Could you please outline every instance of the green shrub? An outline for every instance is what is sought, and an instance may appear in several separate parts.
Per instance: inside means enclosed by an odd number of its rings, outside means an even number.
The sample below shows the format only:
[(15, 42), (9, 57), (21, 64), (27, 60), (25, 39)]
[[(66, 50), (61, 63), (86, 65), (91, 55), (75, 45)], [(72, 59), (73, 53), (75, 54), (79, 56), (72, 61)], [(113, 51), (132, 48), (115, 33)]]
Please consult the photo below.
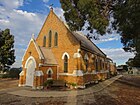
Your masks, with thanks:
[(2, 74), (1, 73), (0, 78), (9, 78), (9, 74)]
[(73, 86), (77, 86), (77, 84), (75, 83), (70, 84)]
[(44, 87), (48, 86), (48, 82), (46, 80), (43, 84)]
[(10, 70), (9, 73), (9, 77), (12, 78), (19, 78), (19, 73), (22, 71), (18, 70), (20, 69), (14, 68)]
[(67, 83), (68, 85), (72, 85), (74, 87), (78, 85), (75, 83)]
[(48, 86), (52, 86), (53, 82), (53, 80), (48, 80), (44, 82), (43, 86), (46, 86), (44, 87)]

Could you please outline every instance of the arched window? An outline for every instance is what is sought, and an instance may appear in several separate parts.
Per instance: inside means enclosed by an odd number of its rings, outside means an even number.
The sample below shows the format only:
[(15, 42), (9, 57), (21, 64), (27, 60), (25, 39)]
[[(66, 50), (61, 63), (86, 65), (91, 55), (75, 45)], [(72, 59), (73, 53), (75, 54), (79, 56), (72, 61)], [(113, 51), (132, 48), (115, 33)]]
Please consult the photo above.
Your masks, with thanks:
[(56, 31), (54, 38), (54, 46), (58, 46), (58, 33)]
[(97, 72), (98, 70), (98, 60), (96, 58), (95, 66)]
[(53, 71), (50, 67), (47, 71), (47, 78), (52, 78), (53, 72)]
[(93, 65), (94, 65), (95, 61), (95, 57), (93, 53), (91, 56)]
[(49, 37), (48, 46), (51, 47), (52, 37), (52, 31), (50, 29), (49, 33)]
[(44, 36), (43, 41), (43, 47), (46, 47), (46, 36)]
[(89, 58), (87, 53), (86, 55), (85, 53), (84, 60), (86, 67), (86, 71), (88, 68), (88, 62)]
[(48, 72), (48, 78), (51, 78), (52, 77), (52, 73), (50, 69)]
[(102, 70), (102, 60), (100, 58), (100, 70)]
[(68, 71), (68, 56), (66, 54), (64, 57), (64, 72), (67, 73)]

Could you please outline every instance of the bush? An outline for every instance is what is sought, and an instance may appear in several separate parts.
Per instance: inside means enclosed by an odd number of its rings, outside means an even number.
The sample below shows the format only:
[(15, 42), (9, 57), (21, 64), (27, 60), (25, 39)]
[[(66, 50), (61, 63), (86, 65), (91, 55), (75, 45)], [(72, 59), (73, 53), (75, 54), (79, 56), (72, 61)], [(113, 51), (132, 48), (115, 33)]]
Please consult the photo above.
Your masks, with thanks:
[(9, 74), (2, 74), (1, 73), (0, 78), (9, 78)]
[(53, 80), (48, 80), (44, 82), (43, 86), (46, 86), (44, 87), (48, 86), (52, 86), (53, 82)]
[(78, 85), (75, 83), (68, 83), (66, 84), (70, 85), (74, 87)]
[(19, 74), (21, 71), (20, 70), (16, 68), (11, 68), (13, 69), (10, 69), (9, 73), (9, 77), (12, 78), (19, 78)]

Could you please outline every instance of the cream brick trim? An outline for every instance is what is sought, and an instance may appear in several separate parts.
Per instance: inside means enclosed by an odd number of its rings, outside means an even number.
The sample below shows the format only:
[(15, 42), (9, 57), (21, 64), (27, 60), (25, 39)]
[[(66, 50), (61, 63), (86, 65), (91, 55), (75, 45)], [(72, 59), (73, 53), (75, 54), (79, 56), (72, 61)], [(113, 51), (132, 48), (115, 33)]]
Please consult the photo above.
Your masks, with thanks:
[(39, 63), (39, 67), (43, 66), (43, 64), (41, 63)]
[(36, 67), (36, 62), (34, 57), (32, 56), (31, 56), (26, 60), (25, 67), (26, 69), (27, 67), (28, 62), (31, 58), (33, 60), (35, 64), (35, 69)]
[(42, 71), (35, 71), (34, 75), (37, 76), (43, 76), (44, 75)]
[(43, 89), (43, 86), (37, 86), (36, 89)]
[(78, 85), (77, 88), (81, 88), (82, 89), (87, 88), (84, 86)]
[(47, 80), (53, 80), (53, 78), (47, 78)]
[(85, 85), (91, 84), (90, 83), (90, 82), (86, 82)]
[(83, 70), (74, 70), (73, 73), (60, 73), (57, 75), (61, 75), (66, 76), (64, 75), (69, 76), (83, 76), (84, 75), (82, 71)]
[(107, 73), (105, 72), (98, 72), (94, 71), (90, 73), (90, 72), (83, 73), (83, 70), (74, 70), (73, 73), (58, 73), (58, 75), (67, 76), (82, 76), (90, 74), (96, 74), (103, 73)]
[(66, 76), (64, 75), (68, 76), (72, 76), (74, 74), (68, 73), (58, 73), (58, 75), (61, 75)]
[(53, 71), (51, 67), (49, 68), (48, 69), (46, 73), (47, 74), (48, 74), (50, 70), (52, 75), (53, 73)]
[(102, 70), (98, 73), (106, 73), (110, 71), (107, 70)]
[(81, 56), (81, 54), (79, 53), (74, 53), (74, 56), (72, 57), (76, 58), (80, 58)]
[(18, 84), (18, 87), (25, 86), (25, 84)]
[(39, 58), (42, 59), (44, 59), (44, 57), (41, 52), (38, 46), (33, 38), (33, 36), (30, 41), (24, 54), (22, 58), (22, 62), (24, 59), (24, 57), (29, 47), (30, 43), (31, 45), (32, 40), (34, 44), (38, 54), (39, 54)]
[(70, 57), (68, 53), (67, 52), (63, 53), (62, 58), (63, 60), (64, 58), (64, 57), (66, 54), (69, 60), (70, 58)]
[(22, 76), (24, 75), (24, 71), (21, 71), (19, 75)]
[(94, 74), (98, 74), (99, 73), (95, 70), (91, 72)]
[(74, 70), (73, 72), (73, 76), (83, 76), (84, 74), (82, 70)]
[(84, 56), (84, 59), (90, 60), (89, 59), (87, 52)]

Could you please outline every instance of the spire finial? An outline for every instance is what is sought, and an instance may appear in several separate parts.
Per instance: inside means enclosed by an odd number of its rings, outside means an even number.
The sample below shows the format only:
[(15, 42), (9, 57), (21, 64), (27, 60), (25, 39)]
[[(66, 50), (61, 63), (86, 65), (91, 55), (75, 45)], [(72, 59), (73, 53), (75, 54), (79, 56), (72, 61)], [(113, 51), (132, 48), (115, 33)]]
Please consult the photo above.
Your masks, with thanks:
[(32, 35), (32, 39), (34, 39), (34, 32)]
[(53, 4), (50, 4), (49, 6), (52, 11), (53, 9)]

